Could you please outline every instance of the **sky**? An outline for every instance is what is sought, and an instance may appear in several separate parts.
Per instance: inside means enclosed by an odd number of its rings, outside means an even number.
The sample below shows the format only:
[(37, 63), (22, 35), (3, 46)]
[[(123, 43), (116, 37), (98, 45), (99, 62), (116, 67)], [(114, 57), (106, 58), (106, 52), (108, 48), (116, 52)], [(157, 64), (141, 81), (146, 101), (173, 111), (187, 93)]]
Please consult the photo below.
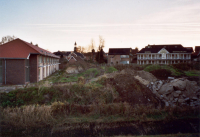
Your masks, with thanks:
[(99, 35), (105, 40), (105, 46), (104, 51), (107, 52), (109, 48), (133, 48), (138, 47), (140, 50), (149, 44), (181, 44), (186, 47), (200, 46), (200, 0), (0, 0), (0, 38), (8, 35), (15, 36), (25, 41), (35, 44), (44, 49), (54, 52), (59, 50), (62, 51), (72, 51), (74, 47), (75, 40), (78, 46), (86, 47), (91, 44), (91, 39), (93, 39), (97, 48), (99, 44)]

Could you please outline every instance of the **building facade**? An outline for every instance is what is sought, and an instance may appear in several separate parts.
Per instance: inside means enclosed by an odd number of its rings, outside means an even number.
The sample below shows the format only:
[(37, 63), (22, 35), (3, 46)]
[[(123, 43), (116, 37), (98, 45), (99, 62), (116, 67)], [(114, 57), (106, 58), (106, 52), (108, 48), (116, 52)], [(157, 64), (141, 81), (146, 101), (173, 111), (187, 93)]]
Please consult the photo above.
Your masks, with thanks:
[(107, 57), (108, 61), (108, 64), (115, 64), (113, 65), (118, 64), (130, 64), (132, 60), (133, 55), (132, 54), (132, 49), (130, 48), (109, 48), (108, 59)]
[(174, 44), (172, 45), (149, 45), (142, 49), (137, 53), (137, 64), (173, 64), (182, 63), (186, 63), (191, 61), (191, 58), (192, 50), (184, 47), (180, 44)]
[(45, 78), (50, 75), (54, 72), (59, 69), (59, 57), (54, 55), (50, 52), (32, 44), (24, 41), (20, 39), (16, 39), (14, 40), (9, 42), (2, 45), (0, 45), (0, 83), (5, 84), (21, 84), (32, 83), (37, 82)]

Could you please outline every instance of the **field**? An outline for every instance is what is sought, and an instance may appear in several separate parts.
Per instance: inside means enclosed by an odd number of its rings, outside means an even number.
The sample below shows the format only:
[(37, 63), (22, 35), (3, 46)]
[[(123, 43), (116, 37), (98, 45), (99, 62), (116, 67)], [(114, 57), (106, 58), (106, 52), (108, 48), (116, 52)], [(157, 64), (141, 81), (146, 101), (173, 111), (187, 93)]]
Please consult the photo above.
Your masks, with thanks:
[[(1, 125), (4, 129), (4, 134), (9, 134), (9, 130), (20, 135), (28, 135), (34, 132), (36, 136), (38, 135), (51, 133), (55, 135), (61, 133), (63, 135), (68, 135), (72, 136), (72, 134), (82, 133), (101, 136), (102, 135), (123, 135), (134, 134), (138, 135), (145, 134), (169, 134), (164, 130), (171, 122), (180, 124), (180, 127), (185, 121), (185, 128), (188, 128), (188, 132), (183, 129), (179, 129), (172, 132), (174, 134), (179, 132), (184, 133), (194, 133), (198, 132), (199, 127), (198, 123), (199, 119), (199, 108), (183, 107), (178, 107), (170, 108), (164, 106), (164, 102), (158, 98), (145, 86), (140, 83), (134, 76), (135, 71), (140, 70), (144, 70), (148, 72), (161, 71), (166, 72), (166, 75), (162, 75), (157, 77), (175, 76), (173, 77), (187, 76), (192, 77), (200, 74), (200, 70), (182, 70), (173, 66), (161, 66), (153, 65), (141, 66), (133, 65), (131, 66), (119, 65), (117, 66), (100, 66), (88, 68), (77, 74), (69, 74), (62, 70), (58, 71), (51, 76), (33, 86), (15, 90), (8, 93), (1, 93), (0, 100), (1, 110)], [(124, 131), (122, 127), (132, 127), (135, 131)], [(162, 122), (167, 123), (162, 127), (158, 127)], [(121, 129), (124, 133), (118, 133), (116, 129)], [(154, 128), (148, 129), (151, 123)], [(159, 132), (159, 128), (161, 128), (163, 132)]]

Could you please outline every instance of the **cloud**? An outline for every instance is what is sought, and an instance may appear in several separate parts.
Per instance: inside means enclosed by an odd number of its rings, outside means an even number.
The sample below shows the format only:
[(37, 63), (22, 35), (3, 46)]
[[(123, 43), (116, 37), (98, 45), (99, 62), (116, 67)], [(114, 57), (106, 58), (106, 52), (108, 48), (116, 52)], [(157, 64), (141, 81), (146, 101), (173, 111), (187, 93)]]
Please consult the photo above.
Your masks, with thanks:
[(179, 6), (171, 8), (166, 9), (160, 12), (154, 14), (150, 14), (143, 17), (142, 19), (138, 20), (137, 19), (137, 23), (154, 24), (171, 24), (181, 23), (179, 24), (188, 23), (199, 23), (200, 21), (200, 2), (195, 2), (197, 3), (188, 4), (182, 5), (184, 6)]

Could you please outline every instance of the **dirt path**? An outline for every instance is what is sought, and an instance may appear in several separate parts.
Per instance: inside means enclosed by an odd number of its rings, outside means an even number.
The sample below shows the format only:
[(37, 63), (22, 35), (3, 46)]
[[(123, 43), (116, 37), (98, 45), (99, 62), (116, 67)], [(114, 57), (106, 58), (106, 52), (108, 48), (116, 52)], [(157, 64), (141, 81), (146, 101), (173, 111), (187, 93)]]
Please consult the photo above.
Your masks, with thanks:
[(12, 86), (4, 86), (0, 87), (0, 93), (6, 92), (7, 93), (11, 91), (19, 88), (23, 88), (25, 86), (23, 85), (14, 85)]
[(107, 73), (99, 76), (95, 78), (89, 80), (87, 83), (91, 83), (92, 82), (97, 81), (102, 78), (104, 77), (108, 78), (112, 78), (116, 75), (121, 73), (119, 72), (115, 72), (111, 73)]

